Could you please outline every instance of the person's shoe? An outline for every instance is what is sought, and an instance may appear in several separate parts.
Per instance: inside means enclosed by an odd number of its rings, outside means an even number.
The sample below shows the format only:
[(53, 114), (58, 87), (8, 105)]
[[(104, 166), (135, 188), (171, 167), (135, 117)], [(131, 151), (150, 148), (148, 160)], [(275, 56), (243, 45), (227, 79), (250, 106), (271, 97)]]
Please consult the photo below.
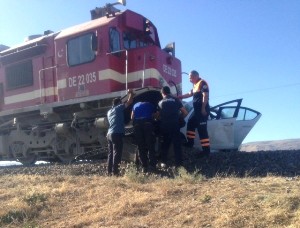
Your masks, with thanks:
[(183, 144), (184, 147), (189, 148), (193, 148), (194, 144), (193, 146), (193, 143), (189, 142), (187, 142)]
[(148, 172), (148, 168), (147, 167), (143, 167), (142, 169), (142, 173), (144, 173), (144, 174)]
[(113, 171), (112, 176), (117, 177), (121, 176), (119, 169), (118, 171)]
[(160, 162), (158, 166), (160, 166), (158, 167), (163, 169), (167, 168), (167, 165), (166, 164), (161, 162), (161, 164)]
[(210, 152), (206, 151), (203, 151), (199, 152), (199, 157), (202, 158), (208, 158), (210, 156)]

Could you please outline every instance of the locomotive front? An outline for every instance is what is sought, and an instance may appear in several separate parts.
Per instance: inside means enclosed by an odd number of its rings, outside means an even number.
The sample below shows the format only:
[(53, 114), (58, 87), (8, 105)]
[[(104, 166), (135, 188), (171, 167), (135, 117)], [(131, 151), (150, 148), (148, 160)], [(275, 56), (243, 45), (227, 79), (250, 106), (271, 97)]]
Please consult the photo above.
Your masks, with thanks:
[[(91, 11), (93, 20), (56, 32), (46, 31), (44, 35), (32, 39), (19, 45), (0, 51), (0, 160), (17, 160), (25, 164), (33, 164), (37, 160), (71, 162), (74, 158), (89, 154), (97, 154), (98, 157), (106, 153), (106, 129), (94, 123), (105, 117), (113, 98), (124, 96), (129, 88), (135, 90), (134, 102), (145, 99), (155, 104), (161, 99), (159, 90), (162, 86), (169, 85), (173, 93), (181, 94), (181, 63), (175, 56), (175, 45), (171, 44), (162, 49), (160, 45), (157, 29), (151, 21), (141, 15), (129, 10), (120, 12), (111, 5)], [(134, 147), (127, 143), (125, 156), (134, 151)], [(131, 106), (127, 111), (129, 114)]]

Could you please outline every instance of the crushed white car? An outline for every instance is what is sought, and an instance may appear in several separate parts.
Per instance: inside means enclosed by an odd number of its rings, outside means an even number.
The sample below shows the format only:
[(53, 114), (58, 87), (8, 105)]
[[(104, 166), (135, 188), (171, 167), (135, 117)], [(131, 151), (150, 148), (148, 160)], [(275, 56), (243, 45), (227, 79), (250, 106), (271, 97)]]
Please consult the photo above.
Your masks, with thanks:
[[(211, 107), (210, 110), (210, 114), (209, 119), (207, 124), (208, 128), (208, 132), (210, 139), (211, 152), (222, 151), (231, 151), (238, 150), (242, 143), (245, 138), (260, 118), (262, 114), (259, 112), (250, 108), (245, 107), (241, 107), (242, 99), (238, 99), (230, 101)], [(184, 102), (185, 107), (189, 113), (185, 118), (186, 124), (194, 111), (192, 101), (189, 102)], [(194, 147), (201, 149), (200, 141), (197, 133), (194, 143)], [(186, 137), (186, 131), (187, 125), (181, 129), (182, 134)]]

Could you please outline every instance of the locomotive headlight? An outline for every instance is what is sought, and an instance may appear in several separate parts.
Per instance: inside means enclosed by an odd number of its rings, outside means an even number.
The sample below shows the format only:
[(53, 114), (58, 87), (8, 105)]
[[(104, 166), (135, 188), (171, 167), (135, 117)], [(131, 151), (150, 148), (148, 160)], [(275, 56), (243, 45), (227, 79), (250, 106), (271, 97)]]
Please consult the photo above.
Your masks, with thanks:
[(66, 125), (68, 124), (63, 123), (58, 123), (56, 124), (54, 129), (57, 134), (62, 135), (66, 135), (70, 133), (70, 127)]
[(152, 34), (151, 33), (151, 29), (152, 23), (151, 24), (150, 20), (146, 19), (144, 21), (144, 32), (148, 35)]
[(96, 118), (95, 123), (94, 123), (97, 128), (103, 129), (107, 129), (109, 126), (108, 120), (107, 117), (104, 117), (100, 118)]
[(86, 109), (87, 108), (87, 104), (85, 103), (80, 103), (80, 108), (82, 109)]

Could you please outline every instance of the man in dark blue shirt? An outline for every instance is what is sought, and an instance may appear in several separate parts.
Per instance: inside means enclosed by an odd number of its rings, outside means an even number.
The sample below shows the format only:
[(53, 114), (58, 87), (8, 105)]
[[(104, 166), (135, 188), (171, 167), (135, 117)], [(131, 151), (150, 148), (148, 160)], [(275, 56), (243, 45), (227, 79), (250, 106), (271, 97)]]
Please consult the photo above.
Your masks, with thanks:
[(188, 113), (184, 107), (179, 99), (174, 97), (170, 93), (170, 89), (168, 86), (164, 86), (161, 91), (163, 98), (158, 104), (160, 109), (159, 114), (161, 122), (161, 131), (163, 139), (161, 155), (161, 159), (163, 163), (166, 163), (168, 158), (168, 151), (171, 143), (173, 144), (175, 163), (177, 167), (182, 165), (182, 158), (181, 139), (179, 121), (179, 117), (180, 111), (185, 118)]
[(134, 135), (138, 148), (138, 157), (143, 169), (143, 172), (146, 172), (150, 170), (154, 170), (156, 165), (155, 154), (155, 140), (153, 120), (153, 116), (155, 112), (155, 106), (149, 102), (137, 102), (133, 107), (131, 117), (133, 119), (134, 131)]
[(124, 112), (125, 108), (129, 106), (133, 101), (133, 91), (128, 89), (128, 100), (123, 105), (120, 98), (116, 98), (113, 100), (113, 104), (112, 108), (108, 111), (107, 115), (109, 126), (107, 135), (108, 145), (108, 158), (107, 162), (108, 170), (108, 175), (119, 175), (119, 167), (121, 160), (122, 156), (123, 144), (123, 137), (125, 132), (124, 119)]

